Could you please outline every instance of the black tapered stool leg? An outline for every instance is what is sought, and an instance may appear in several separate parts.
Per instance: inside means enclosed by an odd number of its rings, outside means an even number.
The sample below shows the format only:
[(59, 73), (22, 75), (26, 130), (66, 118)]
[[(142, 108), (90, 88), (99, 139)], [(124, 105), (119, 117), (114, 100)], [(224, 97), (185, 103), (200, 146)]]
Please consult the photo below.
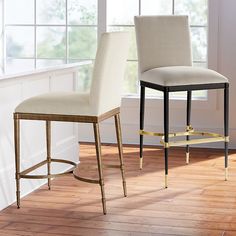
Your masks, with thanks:
[[(192, 95), (192, 91), (187, 91), (187, 107), (186, 122), (186, 131), (188, 131), (192, 128), (190, 128), (191, 110), (191, 103)], [(186, 145), (186, 164), (189, 164), (189, 158), (190, 152), (189, 148), (190, 149), (189, 145)], [(188, 134), (186, 137), (187, 142), (188, 141), (190, 137), (189, 136)]]
[(229, 179), (228, 178), (228, 150), (229, 134), (228, 130), (229, 126), (229, 84), (227, 83), (225, 84), (224, 95), (224, 127), (225, 145), (225, 180)]
[(169, 141), (169, 94), (168, 90), (165, 90), (164, 93), (164, 146), (165, 164), (165, 188), (168, 188), (168, 159)]
[[(140, 131), (142, 131), (144, 127), (144, 119), (145, 103), (145, 87), (143, 86), (141, 86), (140, 95)], [(142, 169), (143, 161), (143, 134), (140, 134), (140, 169)]]

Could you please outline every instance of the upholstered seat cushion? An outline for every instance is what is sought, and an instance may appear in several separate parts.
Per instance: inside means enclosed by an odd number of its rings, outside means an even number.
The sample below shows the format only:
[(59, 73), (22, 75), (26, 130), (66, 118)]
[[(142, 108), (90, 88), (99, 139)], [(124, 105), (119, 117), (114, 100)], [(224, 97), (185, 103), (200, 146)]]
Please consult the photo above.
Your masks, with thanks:
[(141, 73), (141, 77), (140, 80), (143, 81), (164, 86), (177, 86), (186, 85), (203, 84), (224, 83), (228, 82), (227, 78), (220, 74), (212, 70), (204, 68), (188, 66), (173, 66), (169, 67), (161, 67), (152, 69)]
[(27, 99), (21, 103), (16, 107), (15, 112), (24, 113), (50, 114), (73, 115), (83, 115), (94, 116), (99, 115), (90, 103), (89, 98), (89, 94), (83, 94), (75, 92), (53, 92), (51, 93), (43, 94)]

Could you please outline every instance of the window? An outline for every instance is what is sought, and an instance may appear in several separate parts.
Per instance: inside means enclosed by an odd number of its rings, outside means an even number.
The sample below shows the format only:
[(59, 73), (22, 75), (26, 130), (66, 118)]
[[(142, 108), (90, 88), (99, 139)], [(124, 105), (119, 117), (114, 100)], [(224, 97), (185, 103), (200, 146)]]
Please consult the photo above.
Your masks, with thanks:
[[(189, 15), (190, 19), (192, 43), (193, 57), (193, 62), (195, 66), (199, 66), (206, 67), (207, 65), (207, 0), (118, 0), (107, 0), (107, 17), (108, 31), (125, 30), (129, 31), (132, 33), (130, 50), (127, 65), (127, 69), (124, 84), (124, 94), (129, 95), (137, 95), (139, 92), (138, 80), (137, 78), (138, 74), (137, 67), (138, 67), (136, 50), (136, 43), (133, 19), (135, 15), (168, 15), (172, 14)], [(195, 98), (201, 99), (205, 99), (207, 95), (207, 91), (196, 91), (194, 94)], [(147, 90), (147, 94), (150, 96), (159, 96), (162, 94), (154, 90)], [(181, 98), (185, 96), (185, 93), (180, 92), (171, 94), (176, 98)]]
[[(97, 32), (108, 31), (127, 30), (131, 32), (131, 42), (124, 84), (124, 95), (135, 96), (139, 95), (139, 86), (137, 77), (138, 66), (136, 48), (136, 43), (133, 19), (135, 15), (145, 15), (158, 14), (162, 15), (173, 14), (188, 14), (190, 17), (192, 39), (193, 59), (194, 65), (206, 67), (207, 63), (207, 0), (97, 0), (20, 0), (0, 0), (4, 3), (3, 18), (4, 36), (2, 41), (4, 46), (3, 55), (4, 60), (0, 64), (2, 70), (8, 73), (16, 72), (66, 63), (75, 62), (85, 60), (94, 60), (97, 46)], [(89, 88), (90, 82), (92, 65), (84, 65), (79, 72), (79, 89), (84, 91)], [(197, 91), (194, 96), (199, 99), (206, 98), (207, 93), (204, 91)], [(151, 96), (159, 97), (161, 95), (152, 90), (146, 92)], [(175, 93), (175, 97), (183, 98), (183, 93)], [(103, 19), (98, 22), (98, 16)], [(106, 21), (106, 26), (102, 25)]]
[[(16, 72), (66, 63), (94, 59), (97, 45), (97, 0), (20, 0), (4, 0), (5, 42), (5, 72)], [(91, 70), (91, 66), (85, 66), (80, 70), (83, 77), (83, 82), (82, 87), (86, 88), (89, 74)]]

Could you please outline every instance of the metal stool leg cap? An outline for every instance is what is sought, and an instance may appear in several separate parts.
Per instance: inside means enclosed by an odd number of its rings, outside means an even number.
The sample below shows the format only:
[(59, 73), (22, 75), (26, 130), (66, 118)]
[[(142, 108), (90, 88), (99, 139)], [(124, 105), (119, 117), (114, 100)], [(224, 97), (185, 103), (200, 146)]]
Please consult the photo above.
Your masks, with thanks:
[(143, 157), (140, 157), (140, 170), (142, 170), (143, 166)]
[(225, 181), (229, 180), (228, 179), (228, 167), (226, 167), (225, 170)]
[(165, 188), (168, 188), (168, 175), (165, 175)]
[(190, 153), (188, 152), (186, 152), (186, 164), (189, 164), (189, 157)]

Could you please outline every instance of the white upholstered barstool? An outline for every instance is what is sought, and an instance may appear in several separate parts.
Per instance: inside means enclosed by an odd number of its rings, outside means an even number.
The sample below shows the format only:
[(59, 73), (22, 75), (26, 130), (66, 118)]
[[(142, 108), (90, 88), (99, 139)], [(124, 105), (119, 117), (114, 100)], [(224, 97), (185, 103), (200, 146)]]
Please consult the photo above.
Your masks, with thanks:
[[(30, 98), (24, 101), (16, 107), (14, 115), (15, 156), (16, 168), (16, 188), (17, 206), (20, 207), (20, 178), (33, 178), (35, 179), (44, 178), (48, 179), (48, 184), (49, 190), (51, 185), (50, 180), (54, 177), (72, 172), (75, 168), (76, 164), (70, 161), (55, 159), (51, 158), (51, 137), (50, 133), (51, 125), (51, 121), (76, 122), (89, 123), (93, 124), (95, 140), (99, 180), (86, 179), (80, 176), (74, 170), (74, 176), (79, 180), (100, 185), (101, 189), (103, 209), (103, 213), (106, 214), (106, 207), (103, 174), (103, 166), (101, 156), (101, 146), (99, 128), (99, 123), (107, 118), (114, 117), (115, 122), (120, 164), (111, 166), (113, 168), (120, 168), (123, 181), (124, 196), (126, 196), (126, 186), (124, 170), (121, 134), (120, 115), (119, 117), (122, 91), (122, 83), (125, 69), (129, 46), (128, 39), (129, 37), (127, 32), (114, 32), (112, 33), (104, 33), (101, 37), (96, 56), (90, 92), (82, 94), (77, 92), (54, 92), (41, 95)], [(20, 169), (20, 120), (41, 120), (46, 121), (47, 151), (47, 159), (34, 166), (22, 171)], [(74, 167), (65, 173), (51, 174), (50, 170), (51, 162), (60, 162), (70, 164)], [(45, 164), (47, 165), (48, 171), (47, 175), (34, 175), (29, 173)]]
[[(227, 179), (228, 163), (228, 146), (229, 138), (228, 134), (229, 104), (229, 84), (227, 78), (220, 74), (212, 70), (203, 68), (192, 67), (192, 62), (191, 43), (189, 25), (187, 16), (170, 16), (139, 16), (135, 17), (135, 24), (139, 65), (139, 73), (141, 90), (140, 97), (140, 169), (142, 169), (143, 157), (143, 135), (162, 136), (161, 143), (164, 147), (165, 155), (165, 187), (168, 187), (168, 149), (172, 146), (177, 146), (186, 145), (186, 162), (189, 163), (189, 144), (195, 144), (217, 142), (224, 142), (225, 146), (225, 179)], [(210, 89), (224, 89), (224, 135), (205, 132), (198, 132), (193, 129), (190, 122), (191, 104), (192, 91), (197, 90), (207, 90)], [(164, 95), (164, 132), (160, 133), (144, 131), (145, 88), (149, 88), (162, 91)], [(187, 119), (185, 131), (176, 133), (169, 133), (169, 92), (187, 91)], [(172, 141), (168, 140), (177, 136), (186, 136), (186, 140), (182, 141)], [(205, 136), (200, 138), (190, 140), (190, 136)]]

